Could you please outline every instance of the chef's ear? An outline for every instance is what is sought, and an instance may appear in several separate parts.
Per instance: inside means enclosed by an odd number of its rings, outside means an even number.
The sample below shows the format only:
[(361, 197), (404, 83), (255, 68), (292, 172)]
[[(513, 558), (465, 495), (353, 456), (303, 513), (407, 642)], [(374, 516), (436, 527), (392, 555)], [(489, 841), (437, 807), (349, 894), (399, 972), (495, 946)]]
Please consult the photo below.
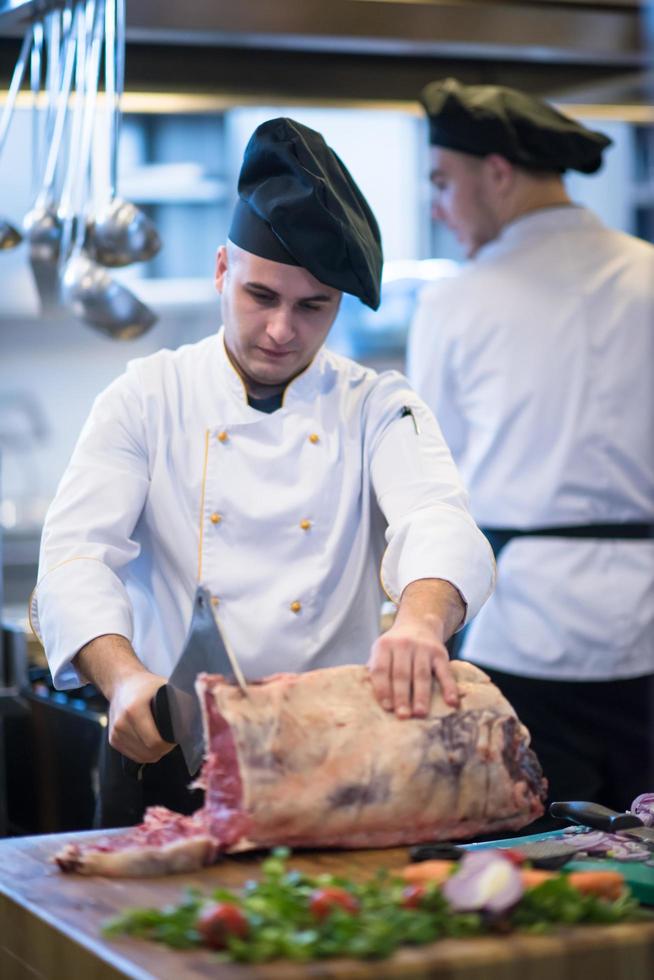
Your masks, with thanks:
[(495, 191), (502, 193), (506, 193), (512, 186), (515, 178), (515, 166), (501, 154), (494, 153), (484, 157), (484, 162), (487, 174)]
[(228, 254), (226, 244), (219, 247), (216, 256), (216, 260), (215, 277), (214, 281), (216, 290), (220, 293), (223, 292), (228, 266)]

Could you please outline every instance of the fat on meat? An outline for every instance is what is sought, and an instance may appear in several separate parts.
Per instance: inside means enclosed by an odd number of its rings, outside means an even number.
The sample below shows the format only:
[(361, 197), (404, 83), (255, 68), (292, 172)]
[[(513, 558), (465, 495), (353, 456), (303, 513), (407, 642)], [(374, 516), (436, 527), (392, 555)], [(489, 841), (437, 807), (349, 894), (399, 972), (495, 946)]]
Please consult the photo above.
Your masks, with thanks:
[[(249, 685), (247, 697), (221, 676), (201, 675), (196, 686), (203, 708), (206, 754), (200, 781), (205, 790), (204, 806), (189, 818), (170, 814), (177, 840), (176, 862), (179, 867), (186, 851), (197, 867), (213, 862), (221, 851), (280, 845), (308, 848), (367, 848), (397, 846), (432, 840), (453, 840), (520, 828), (542, 814), (546, 784), (526, 730), (507, 701), (483, 671), (461, 660), (452, 663), (460, 695), (460, 708), (448, 707), (436, 686), (427, 718), (399, 720), (375, 700), (367, 667), (344, 666), (297, 674), (278, 674)], [(102, 871), (90, 846), (71, 845), (55, 858), (63, 870), (118, 875), (168, 873), (179, 869), (163, 860), (154, 838), (149, 842), (145, 824), (105, 841)], [(166, 822), (159, 807), (158, 825)], [(113, 873), (111, 854), (117, 857)]]
[(518, 829), (543, 813), (544, 782), (538, 761), (529, 746), (529, 734), (506, 699), (481, 670), (463, 661), (452, 663), (460, 694), (460, 709), (452, 709), (435, 689), (428, 718), (400, 720), (380, 707), (373, 694), (369, 671), (363, 666), (345, 666), (298, 674), (278, 674), (250, 687), (248, 697), (220, 678), (203, 675), (198, 686), (204, 705), (207, 757), (203, 775), (208, 809), (215, 814), (237, 809), (247, 820), (244, 831), (250, 841), (262, 847), (280, 843), (298, 847), (383, 847), (429, 840), (466, 838), (500, 829)]

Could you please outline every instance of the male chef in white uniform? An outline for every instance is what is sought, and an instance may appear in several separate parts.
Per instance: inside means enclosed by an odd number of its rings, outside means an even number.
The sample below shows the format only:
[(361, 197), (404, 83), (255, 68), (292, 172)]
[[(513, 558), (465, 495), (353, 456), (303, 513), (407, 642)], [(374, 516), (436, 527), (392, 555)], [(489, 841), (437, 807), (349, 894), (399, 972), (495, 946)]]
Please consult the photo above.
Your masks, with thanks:
[(425, 288), (410, 332), (408, 377), (436, 415), (468, 489), (473, 515), (490, 539), (498, 560), (498, 584), (493, 596), (466, 633), (461, 655), (486, 670), (512, 703), (532, 734), (532, 743), (550, 783), (550, 799), (584, 799), (625, 810), (637, 794), (654, 786), (654, 253), (652, 245), (604, 227), (594, 214), (570, 201), (561, 176), (566, 169), (595, 173), (609, 140), (528, 95), (503, 87), (467, 86), (450, 78), (430, 84), (421, 96), (429, 118), (434, 214), (457, 234), (469, 257), (457, 276)]
[[(323, 349), (344, 290), (375, 309), (379, 303), (382, 256), (379, 229), (369, 206), (344, 165), (318, 132), (281, 117), (259, 126), (248, 144), (239, 180), (239, 197), (227, 242), (217, 253), (216, 285), (221, 297), (223, 327), (204, 341), (137, 360), (96, 401), (50, 509), (43, 534), (39, 579), (32, 603), (32, 623), (43, 640), (56, 686), (66, 688), (90, 679), (109, 699), (109, 742), (101, 766), (99, 826), (137, 822), (145, 806), (157, 803), (188, 813), (199, 805), (198, 791), (190, 792), (180, 751), (161, 739), (151, 716), (150, 701), (173, 669), (182, 649), (198, 584), (210, 592), (218, 618), (248, 680), (274, 673), (368, 661), (379, 703), (402, 718), (427, 713), (434, 677), (451, 705), (459, 703), (444, 644), (451, 634), (474, 615), (493, 589), (493, 554), (468, 512), (465, 492), (434, 419), (398, 372), (377, 373)], [(399, 605), (394, 626), (378, 639), (379, 614), (383, 591)], [(139, 781), (123, 776), (121, 755), (146, 765)]]

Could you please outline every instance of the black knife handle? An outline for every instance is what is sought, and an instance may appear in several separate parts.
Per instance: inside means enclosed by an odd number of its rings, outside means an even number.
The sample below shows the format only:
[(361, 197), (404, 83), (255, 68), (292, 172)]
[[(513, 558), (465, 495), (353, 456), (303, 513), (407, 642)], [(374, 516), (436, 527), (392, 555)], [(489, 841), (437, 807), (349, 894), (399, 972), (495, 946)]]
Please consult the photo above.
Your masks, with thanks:
[[(161, 737), (167, 741), (175, 743), (167, 693), (167, 685), (162, 685), (150, 701), (150, 707), (154, 722)], [(145, 763), (139, 763), (125, 756), (122, 756), (122, 766), (124, 774), (131, 778), (141, 780)]]
[(151, 711), (155, 724), (162, 739), (172, 743), (176, 743), (170, 711), (167, 685), (163, 684), (157, 691), (150, 703)]
[(614, 832), (642, 826), (642, 820), (633, 814), (627, 813), (620, 813), (598, 804), (580, 801), (552, 802), (549, 809), (550, 816), (559, 819), (563, 819), (600, 830), (608, 832)]

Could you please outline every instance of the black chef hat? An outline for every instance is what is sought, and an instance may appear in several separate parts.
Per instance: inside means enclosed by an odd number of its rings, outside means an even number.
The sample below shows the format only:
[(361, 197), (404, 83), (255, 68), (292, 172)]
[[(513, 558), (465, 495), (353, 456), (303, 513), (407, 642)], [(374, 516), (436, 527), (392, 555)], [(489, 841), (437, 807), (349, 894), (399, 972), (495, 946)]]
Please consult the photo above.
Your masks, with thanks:
[(379, 228), (370, 207), (345, 166), (319, 133), (288, 118), (277, 118), (265, 122), (256, 129), (246, 148), (238, 183), (239, 197), (228, 236), (231, 241), (248, 252), (279, 262), (304, 267), (320, 282), (356, 296), (374, 310), (380, 303), (380, 285), (383, 260)]
[(464, 85), (452, 78), (431, 82), (421, 93), (421, 101), (429, 118), (431, 144), (479, 156), (496, 153), (525, 168), (561, 172), (570, 169), (592, 174), (601, 167), (603, 150), (613, 142), (602, 133), (588, 129), (537, 98), (507, 87), (484, 85)]

